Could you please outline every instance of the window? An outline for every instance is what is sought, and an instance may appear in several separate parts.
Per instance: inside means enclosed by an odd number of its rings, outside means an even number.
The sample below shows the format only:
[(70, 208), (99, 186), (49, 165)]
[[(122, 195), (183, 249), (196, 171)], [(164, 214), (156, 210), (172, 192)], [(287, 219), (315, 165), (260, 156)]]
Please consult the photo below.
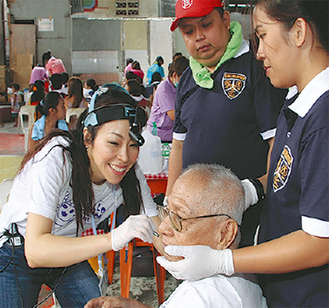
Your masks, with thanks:
[(138, 16), (139, 14), (139, 0), (116, 0), (116, 15), (119, 16)]

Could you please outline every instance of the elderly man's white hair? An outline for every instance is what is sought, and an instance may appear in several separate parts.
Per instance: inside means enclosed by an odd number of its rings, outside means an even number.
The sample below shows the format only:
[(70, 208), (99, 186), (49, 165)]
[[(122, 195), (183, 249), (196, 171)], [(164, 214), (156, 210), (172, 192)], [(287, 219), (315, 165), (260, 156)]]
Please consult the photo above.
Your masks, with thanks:
[(232, 171), (218, 164), (195, 164), (188, 167), (184, 170), (183, 174), (188, 175), (192, 174), (201, 186), (201, 195), (197, 197), (197, 202), (200, 203), (200, 207), (204, 209), (206, 214), (216, 214), (223, 213), (228, 215), (232, 218), (237, 221), (238, 224), (241, 224), (245, 201), (244, 190), (240, 180)]

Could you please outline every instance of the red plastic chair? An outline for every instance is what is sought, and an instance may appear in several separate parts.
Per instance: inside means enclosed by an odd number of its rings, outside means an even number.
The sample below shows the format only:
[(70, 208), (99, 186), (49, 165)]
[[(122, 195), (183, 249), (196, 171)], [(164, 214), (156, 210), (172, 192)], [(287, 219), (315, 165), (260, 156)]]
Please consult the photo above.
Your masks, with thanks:
[[(164, 284), (166, 276), (166, 270), (157, 263), (156, 258), (158, 254), (154, 248), (153, 244), (146, 243), (141, 240), (136, 238), (128, 244), (128, 247), (120, 250), (120, 269), (121, 291), (121, 296), (129, 299), (130, 285), (131, 275), (132, 271), (133, 253), (134, 247), (149, 247), (153, 255), (154, 273), (156, 281), (158, 304), (162, 304), (164, 301)], [(162, 178), (160, 179), (148, 179), (147, 181), (150, 187), (152, 195), (153, 194), (165, 193), (167, 183), (167, 179)], [(113, 283), (113, 274), (115, 255), (115, 251), (110, 251), (107, 253), (108, 265), (108, 279), (110, 284)], [(111, 220), (112, 222), (112, 215)]]

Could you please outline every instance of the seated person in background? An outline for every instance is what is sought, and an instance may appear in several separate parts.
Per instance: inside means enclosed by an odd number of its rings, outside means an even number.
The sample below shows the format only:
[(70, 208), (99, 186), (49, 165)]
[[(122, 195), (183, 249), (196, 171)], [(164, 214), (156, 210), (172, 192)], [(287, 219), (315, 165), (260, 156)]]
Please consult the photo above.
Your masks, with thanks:
[(68, 95), (65, 99), (66, 108), (87, 108), (87, 105), (84, 99), (83, 92), (83, 87), (82, 82), (79, 77), (75, 76), (74, 76), (69, 79), (68, 84)]
[(39, 63), (32, 69), (29, 84), (29, 89), (31, 92), (34, 85), (34, 83), (38, 80), (47, 81), (49, 84), (49, 80), (47, 70), (42, 66), (43, 65)]
[[(68, 84), (68, 96), (66, 96), (64, 101), (65, 103), (66, 109), (73, 108), (87, 108), (88, 104), (85, 100), (84, 96), (83, 95), (83, 87), (82, 82), (79, 77), (74, 76), (69, 79)], [(68, 123), (70, 129), (74, 127), (77, 123), (77, 119), (76, 115), (72, 115), (69, 120)]]
[(132, 65), (130, 69), (127, 70), (130, 71), (134, 73), (136, 75), (140, 77), (142, 81), (141, 84), (143, 84), (144, 74), (143, 70), (142, 70), (139, 62), (135, 60), (135, 61), (132, 62)]
[(137, 81), (139, 84), (143, 85), (143, 81), (140, 76), (137, 75), (131, 71), (127, 71), (124, 84), (126, 85), (124, 86), (127, 90), (127, 85), (128, 81), (133, 79)]
[(129, 80), (127, 84), (127, 90), (131, 96), (132, 96), (139, 106), (143, 108), (147, 111), (148, 115), (150, 114), (150, 110), (151, 104), (149, 100), (146, 100), (143, 94), (145, 89), (141, 84), (139, 84), (137, 80), (133, 79), (131, 80)]
[[(160, 214), (163, 220), (159, 227), (164, 247), (170, 245), (205, 245), (217, 250), (232, 249), (238, 249), (240, 237), (239, 223), (241, 224), (245, 201), (244, 190), (240, 180), (229, 170), (219, 165), (213, 164), (197, 164), (188, 167), (176, 181), (169, 197), (167, 207), (160, 207)], [(184, 281), (160, 307), (172, 308), (196, 307), (200, 308), (223, 307), (246, 307), (255, 308), (266, 307), (266, 301), (259, 286), (242, 275), (234, 275), (230, 277), (222, 275), (217, 275), (212, 277), (195, 281)], [(105, 297), (99, 297), (88, 302), (84, 308), (99, 308), (120, 307), (124, 308), (139, 307), (149, 307), (139, 302), (129, 298)], [(178, 258), (164, 254), (163, 258), (174, 260)], [(191, 270), (186, 267), (186, 271)]]
[(69, 77), (68, 73), (64, 72), (61, 73), (62, 79), (62, 87), (61, 92), (65, 94), (65, 97), (68, 93), (68, 83)]
[(86, 103), (87, 101), (88, 105), (91, 100), (92, 95), (97, 91), (99, 87), (94, 79), (90, 78), (85, 81), (83, 87), (83, 93)]
[(39, 119), (30, 127), (29, 136), (28, 148), (32, 149), (36, 146), (37, 142), (45, 136), (52, 130), (56, 128), (63, 130), (68, 131), (68, 127), (65, 121), (66, 109), (64, 104), (64, 100), (58, 92), (49, 92), (45, 97), (36, 107), (37, 112), (41, 113), (42, 117)]
[(151, 111), (150, 117), (147, 123), (147, 129), (152, 133), (153, 123), (154, 121), (157, 125), (157, 132), (162, 142), (172, 142), (173, 134), (173, 128), (175, 116), (175, 106), (176, 88), (182, 74), (189, 65), (189, 60), (182, 56), (173, 61), (173, 62), (169, 69), (168, 76), (164, 81), (160, 83), (155, 94), (152, 106)]
[[(180, 52), (177, 52), (173, 55), (172, 60), (173, 61), (177, 58), (181, 56), (182, 56), (184, 55)], [(170, 67), (172, 63), (172, 62), (168, 64), (168, 72)]]
[(62, 94), (62, 96), (66, 96), (65, 93), (64, 94), (62, 90), (63, 84), (63, 78), (61, 74), (55, 73), (49, 78), (50, 82), (49, 91), (53, 91)]
[(38, 105), (40, 101), (44, 98), (45, 94), (45, 85), (44, 81), (40, 80), (36, 80), (32, 88), (32, 93), (30, 97), (29, 104), (30, 105)]
[(135, 61), (131, 58), (127, 58), (126, 61), (126, 65), (124, 69), (124, 78), (126, 73), (129, 69), (133, 68), (132, 67), (132, 63)]
[(152, 79), (151, 84), (146, 86), (145, 89), (145, 97), (150, 99), (151, 102), (153, 102), (153, 99), (155, 91), (162, 80), (161, 75), (159, 72), (154, 72), (152, 76)]
[(162, 80), (165, 76), (164, 70), (162, 66), (164, 64), (164, 60), (162, 56), (158, 56), (155, 60), (155, 61), (149, 68), (147, 72), (148, 85), (149, 84), (151, 84), (152, 78), (153, 73), (155, 72), (159, 72), (161, 76)]

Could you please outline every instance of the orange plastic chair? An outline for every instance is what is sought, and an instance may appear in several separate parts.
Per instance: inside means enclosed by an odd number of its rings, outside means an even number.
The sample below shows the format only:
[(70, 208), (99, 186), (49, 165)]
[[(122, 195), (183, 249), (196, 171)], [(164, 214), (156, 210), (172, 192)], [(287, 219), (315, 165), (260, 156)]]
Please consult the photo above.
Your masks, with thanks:
[[(120, 250), (120, 270), (121, 292), (121, 297), (129, 298), (130, 284), (132, 269), (133, 255), (133, 251), (134, 247), (149, 247), (153, 255), (154, 273), (156, 281), (158, 304), (161, 305), (164, 301), (164, 284), (166, 277), (166, 270), (157, 263), (156, 258), (158, 254), (154, 248), (153, 244), (146, 243), (141, 240), (136, 238), (127, 245), (129, 246)], [(167, 183), (167, 179), (152, 179), (147, 181), (150, 187), (152, 195), (153, 194), (165, 193)], [(107, 254), (108, 264), (108, 279), (110, 284), (113, 283), (113, 272), (114, 266), (115, 252), (110, 250)], [(112, 216), (111, 219), (112, 222)]]
[(166, 270), (157, 263), (156, 259), (157, 253), (152, 244), (146, 243), (139, 239), (135, 239), (128, 244), (128, 248), (124, 248), (120, 250), (120, 268), (121, 290), (121, 296), (124, 297), (129, 298), (130, 284), (130, 280), (132, 271), (133, 251), (134, 247), (149, 247), (153, 254), (154, 273), (156, 281), (157, 292), (158, 304), (162, 304), (164, 301), (164, 284), (166, 276)]

